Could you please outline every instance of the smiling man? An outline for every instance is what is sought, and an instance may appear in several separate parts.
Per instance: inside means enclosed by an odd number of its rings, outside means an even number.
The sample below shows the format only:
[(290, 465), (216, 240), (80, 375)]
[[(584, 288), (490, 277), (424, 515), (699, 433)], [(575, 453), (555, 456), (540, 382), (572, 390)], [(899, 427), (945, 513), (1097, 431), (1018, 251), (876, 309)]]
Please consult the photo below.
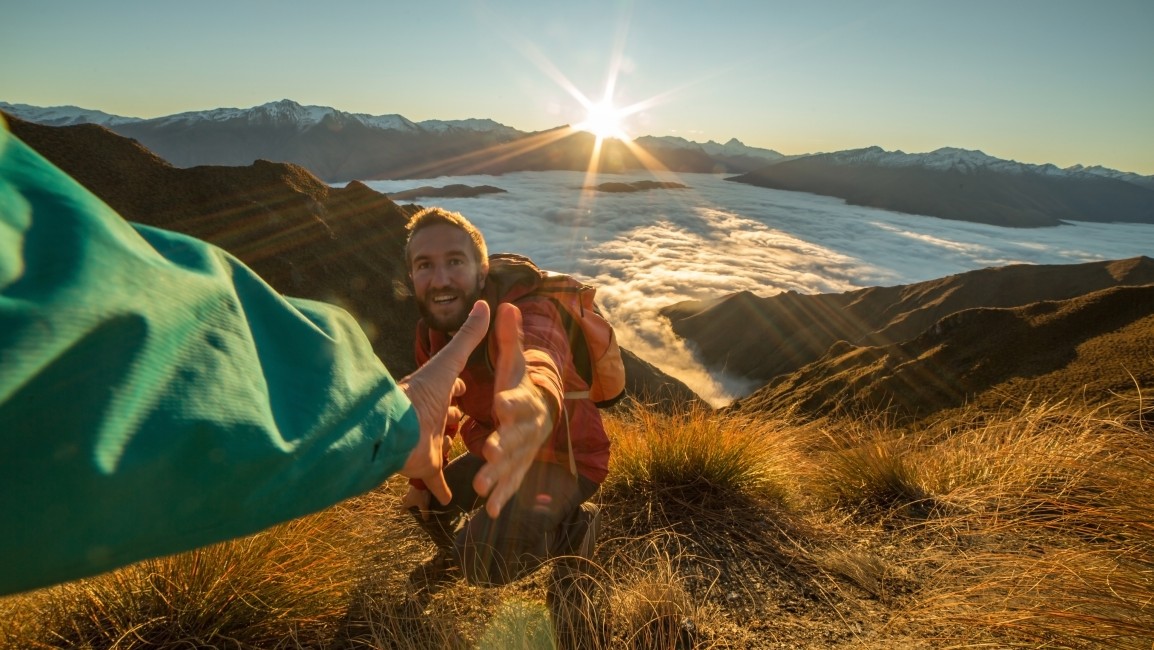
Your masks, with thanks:
[[(599, 508), (587, 502), (607, 475), (610, 445), (598, 409), (588, 398), (566, 399), (564, 394), (589, 390), (574, 365), (567, 331), (553, 301), (524, 289), (500, 292), (489, 276), (489, 260), (483, 235), (462, 215), (432, 207), (416, 214), (408, 224), (409, 236), (406, 252), (411, 284), (422, 317), (417, 329), (416, 358), (422, 365), (448, 343), (463, 324), (475, 300), (483, 297), (502, 318), (511, 314), (522, 322), (522, 340), (512, 340), (500, 331), (490, 331), (459, 376), (466, 388), (449, 409), (445, 435), (461, 435), (468, 451), (450, 462), (443, 472), (454, 497), (444, 507), (431, 500), (423, 482), (414, 481), (402, 501), (437, 545), (437, 553), (414, 576), (421, 586), (447, 578), (451, 569), (459, 567), (468, 581), (482, 585), (502, 585), (530, 573), (551, 557), (576, 555), (590, 559), (600, 523)], [(535, 439), (536, 445), (516, 446), (533, 459), (512, 457), (501, 453), (502, 439)], [(521, 480), (492, 481), (504, 462), (527, 467)], [(520, 347), (522, 354), (499, 353)]]

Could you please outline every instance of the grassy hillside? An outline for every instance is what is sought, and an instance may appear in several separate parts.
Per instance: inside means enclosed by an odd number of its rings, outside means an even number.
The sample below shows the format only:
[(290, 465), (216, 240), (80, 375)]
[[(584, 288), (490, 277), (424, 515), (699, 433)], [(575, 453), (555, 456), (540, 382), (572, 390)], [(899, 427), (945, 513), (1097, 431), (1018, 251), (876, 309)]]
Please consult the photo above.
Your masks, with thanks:
[(898, 419), (934, 416), (971, 404), (995, 410), (1003, 402), (1050, 399), (1076, 389), (1084, 403), (1095, 404), (1114, 395), (1130, 395), (1154, 384), (1154, 284), (1115, 287), (1060, 301), (1043, 301), (1016, 308), (977, 308), (955, 312), (910, 340), (882, 345), (853, 345), (843, 341), (832, 345), (820, 359), (755, 391), (736, 406), (742, 410), (773, 412), (788, 409), (818, 417), (837, 410), (844, 413), (885, 411)]
[(696, 410), (671, 416), (637, 408), (608, 416), (615, 447), (611, 476), (599, 495), (607, 520), (595, 562), (576, 578), (559, 584), (549, 566), (506, 589), (479, 589), (456, 583), (433, 593), (409, 589), (406, 577), (432, 550), (397, 506), (401, 482), (252, 537), (130, 567), (108, 575), (0, 600), (0, 648), (203, 648), (550, 648), (554, 647), (609, 648), (920, 648), (965, 647), (1151, 648), (1154, 629), (1154, 430), (1141, 400), (1111, 403), (1110, 413), (1069, 402), (1027, 405), (1006, 412), (967, 410), (919, 429), (897, 429), (882, 420), (852, 419), (805, 423)]
[(763, 298), (745, 291), (709, 301), (686, 301), (663, 308), (660, 313), (670, 319), (675, 333), (693, 342), (703, 363), (712, 368), (764, 383), (797, 371), (823, 357), (840, 340), (856, 346), (886, 346), (909, 341), (962, 311), (977, 309), (1008, 309), (1043, 302), (1066, 301), (1117, 286), (1136, 286), (1154, 283), (1154, 261), (1147, 256), (1128, 259), (1071, 264), (1034, 265), (1018, 264), (981, 269), (917, 283), (886, 287), (871, 287), (840, 293), (810, 294), (787, 292)]

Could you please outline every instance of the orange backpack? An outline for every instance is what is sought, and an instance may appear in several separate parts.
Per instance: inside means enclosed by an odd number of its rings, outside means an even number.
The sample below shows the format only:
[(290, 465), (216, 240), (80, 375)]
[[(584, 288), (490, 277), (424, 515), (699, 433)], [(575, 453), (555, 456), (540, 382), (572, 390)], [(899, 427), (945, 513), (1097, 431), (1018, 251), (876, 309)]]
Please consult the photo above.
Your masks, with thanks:
[(568, 332), (571, 351), (577, 371), (589, 387), (588, 391), (565, 393), (566, 399), (590, 399), (600, 408), (606, 408), (615, 404), (625, 396), (625, 372), (623, 360), (612, 325), (606, 320), (594, 302), (596, 289), (568, 275), (541, 269), (526, 256), (508, 253), (497, 253), (489, 257), (488, 291), (492, 291), (499, 299), (517, 291), (512, 301), (527, 295), (543, 296), (552, 300), (557, 306)]

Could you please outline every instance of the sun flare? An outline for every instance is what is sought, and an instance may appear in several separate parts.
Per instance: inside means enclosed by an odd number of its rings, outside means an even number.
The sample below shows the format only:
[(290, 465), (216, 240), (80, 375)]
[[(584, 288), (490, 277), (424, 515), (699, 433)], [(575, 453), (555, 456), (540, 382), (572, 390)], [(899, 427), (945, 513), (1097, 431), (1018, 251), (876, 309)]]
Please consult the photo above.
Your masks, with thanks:
[(614, 107), (610, 101), (604, 100), (598, 103), (588, 105), (586, 119), (573, 128), (593, 133), (600, 141), (607, 138), (614, 138), (625, 141), (631, 140), (623, 128), (623, 119), (628, 115), (627, 111)]

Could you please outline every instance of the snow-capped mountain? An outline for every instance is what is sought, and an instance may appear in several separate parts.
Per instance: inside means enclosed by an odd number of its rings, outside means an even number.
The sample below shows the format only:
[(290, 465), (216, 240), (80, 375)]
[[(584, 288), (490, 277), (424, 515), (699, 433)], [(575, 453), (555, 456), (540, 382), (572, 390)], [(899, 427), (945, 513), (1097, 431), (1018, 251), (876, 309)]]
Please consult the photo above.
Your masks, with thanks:
[(429, 131), (443, 133), (457, 131), (492, 132), (511, 136), (523, 133), (490, 119), (471, 118), (459, 120), (438, 120), (434, 119), (426, 120), (416, 123), (419, 127)]
[(221, 123), (238, 121), (253, 125), (278, 126), (292, 126), (301, 130), (314, 126), (327, 116), (333, 113), (333, 109), (316, 106), (304, 106), (288, 100), (277, 101), (246, 109), (234, 108), (219, 108), (202, 111), (192, 111), (146, 120), (158, 126), (183, 125), (187, 126), (202, 122), (210, 122)]
[[(219, 108), (148, 119), (118, 116), (73, 106), (47, 108), (0, 102), (0, 109), (24, 120), (55, 126), (96, 123), (134, 139), (180, 168), (201, 165), (246, 165), (257, 159), (298, 163), (328, 181), (466, 173), (497, 173), (535, 169), (584, 169), (589, 159), (580, 138), (562, 140), (520, 156), (493, 156), (494, 149), (529, 134), (490, 119), (430, 120), (415, 122), (397, 114), (374, 115), (344, 112), (327, 106), (304, 105), (285, 99), (247, 108)], [(1120, 182), (1154, 191), (1154, 178), (1100, 167), (1038, 165), (997, 158), (978, 151), (947, 147), (926, 153), (908, 153), (873, 147), (829, 153), (785, 156), (775, 150), (749, 146), (734, 138), (722, 144), (711, 140), (701, 144), (678, 136), (642, 136), (633, 140), (669, 169), (684, 172), (747, 173), (790, 164), (775, 174), (763, 174), (781, 179), (802, 169), (846, 167), (973, 174), (979, 172), (1003, 175)], [(621, 171), (643, 168), (645, 164), (623, 150)], [(467, 159), (467, 166), (442, 163)]]
[(161, 126), (183, 124), (187, 125), (199, 122), (241, 122), (254, 126), (289, 126), (301, 131), (313, 128), (327, 119), (338, 125), (354, 122), (371, 128), (409, 132), (422, 130), (417, 124), (398, 114), (372, 115), (361, 113), (348, 113), (329, 107), (302, 104), (286, 99), (245, 109), (235, 108), (221, 108), (203, 111), (187, 112), (149, 120)]
[(784, 155), (774, 150), (748, 146), (736, 138), (732, 138), (723, 145), (711, 140), (701, 144), (678, 136), (641, 136), (633, 140), (639, 145), (647, 148), (654, 147), (700, 151), (710, 155), (743, 156), (762, 158), (771, 161), (783, 159)]
[(1087, 167), (1080, 165), (1074, 165), (1063, 169), (1069, 173), (1091, 174), (1093, 175), (1120, 180), (1136, 184), (1152, 189), (1154, 189), (1154, 175), (1149, 176), (1145, 176), (1129, 172), (1123, 172), (1098, 165)]
[(919, 167), (941, 171), (951, 171), (970, 172), (985, 170), (1015, 174), (1030, 171), (1045, 174), (1060, 174), (1061, 170), (1053, 165), (1030, 165), (992, 157), (979, 150), (969, 150), (951, 147), (944, 147), (931, 152), (909, 154), (899, 150), (887, 151), (879, 147), (875, 146), (866, 148), (818, 155), (825, 157), (832, 163), (846, 165), (875, 165), (887, 167)]
[(27, 121), (54, 126), (93, 123), (110, 127), (126, 124), (146, 122), (161, 127), (207, 123), (239, 122), (253, 126), (290, 126), (302, 131), (317, 126), (327, 119), (338, 125), (354, 122), (370, 128), (403, 132), (420, 132), (443, 133), (457, 131), (498, 133), (507, 136), (520, 135), (520, 131), (490, 119), (430, 120), (416, 123), (398, 114), (375, 115), (344, 112), (331, 107), (301, 104), (285, 99), (248, 108), (219, 108), (200, 111), (190, 111), (151, 119), (115, 116), (101, 111), (69, 106), (43, 108), (22, 104), (0, 103), (0, 109)]
[(149, 119), (125, 118), (73, 107), (48, 109), (16, 104), (1, 104), (0, 108), (21, 119), (56, 126), (93, 122), (101, 124), (124, 136), (132, 138), (179, 168), (206, 165), (247, 165), (259, 159), (300, 164), (327, 181), (369, 178), (392, 174), (420, 174), (440, 157), (450, 158), (491, 147), (525, 136), (522, 132), (489, 119), (433, 120), (417, 123), (397, 114), (373, 115), (340, 111), (332, 107), (305, 105), (286, 99), (248, 108), (221, 108), (187, 112)]
[(740, 173), (753, 171), (763, 166), (777, 163), (787, 158), (778, 152), (770, 149), (751, 147), (734, 138), (723, 144), (711, 140), (704, 143), (694, 142), (678, 136), (640, 136), (632, 141), (647, 151), (669, 169), (677, 171), (706, 171), (728, 173)]
[(0, 101), (0, 110), (16, 116), (27, 121), (53, 126), (65, 126), (90, 123), (111, 127), (117, 125), (141, 121), (142, 118), (128, 117), (113, 115), (97, 110), (86, 109), (74, 106), (37, 107), (25, 104), (11, 104), (7, 102)]
[(748, 146), (736, 138), (732, 138), (722, 145), (712, 140), (707, 141), (701, 145), (702, 149), (707, 153), (713, 154), (740, 155), (764, 158), (771, 160), (778, 160), (784, 158), (784, 155), (774, 150)]
[(830, 163), (845, 165), (874, 165), (886, 167), (917, 167), (931, 170), (970, 173), (981, 171), (1008, 174), (1034, 174), (1057, 177), (1085, 177), (1089, 176), (1119, 180), (1154, 188), (1154, 176), (1146, 176), (1104, 168), (1100, 166), (1088, 167), (1077, 165), (1063, 169), (1051, 164), (1031, 164), (997, 158), (980, 151), (951, 147), (945, 147), (926, 153), (908, 154), (899, 150), (890, 152), (876, 146), (868, 148), (815, 155), (827, 158)]
[(982, 152), (948, 147), (927, 153), (911, 154), (872, 147), (862, 149), (811, 155), (769, 165), (729, 180), (770, 188), (840, 197), (850, 203), (915, 214), (1013, 227), (1044, 227), (1074, 221), (1154, 223), (1154, 192), (1149, 185), (1128, 180), (1125, 174), (1059, 168), (1053, 165), (1033, 165), (995, 158)]
[[(492, 155), (497, 149), (528, 134), (490, 119), (430, 120), (415, 122), (397, 114), (377, 115), (344, 112), (330, 107), (305, 105), (286, 99), (248, 108), (219, 108), (148, 119), (121, 119), (94, 111), (71, 110), (66, 120), (54, 118), (54, 113), (24, 105), (6, 105), (13, 115), (29, 121), (59, 125), (98, 120), (120, 134), (134, 139), (179, 168), (203, 165), (246, 165), (258, 159), (298, 163), (328, 181), (473, 173), (499, 173), (535, 169), (586, 169), (592, 140), (576, 136), (521, 150), (515, 155)], [(746, 172), (782, 158), (776, 151), (748, 146), (735, 139), (724, 144), (691, 142), (680, 138), (641, 138), (639, 143), (669, 169), (687, 172)], [(645, 167), (630, 151), (622, 151), (614, 160), (615, 170), (626, 171)]]

